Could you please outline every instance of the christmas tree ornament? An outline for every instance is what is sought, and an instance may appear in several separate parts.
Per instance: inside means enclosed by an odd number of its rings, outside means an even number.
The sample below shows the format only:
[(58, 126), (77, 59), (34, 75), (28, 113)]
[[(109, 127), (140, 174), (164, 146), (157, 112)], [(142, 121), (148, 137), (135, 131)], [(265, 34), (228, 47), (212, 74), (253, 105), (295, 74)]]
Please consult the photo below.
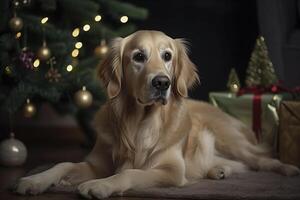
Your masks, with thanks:
[(41, 48), (40, 47), (37, 53), (37, 57), (41, 60), (43, 61), (48, 60), (51, 56), (51, 51), (47, 46), (46, 42), (44, 40), (43, 45)]
[(60, 78), (61, 78), (61, 74), (59, 72), (55, 67), (54, 69), (54, 66), (56, 63), (55, 57), (53, 57), (46, 63), (50, 65), (50, 69), (48, 71), (45, 75), (45, 78), (50, 82), (59, 82)]
[(26, 47), (24, 48), (23, 48), (19, 56), (19, 58), (24, 67), (28, 69), (33, 69), (34, 53), (30, 51), (29, 51), (27, 47)]
[(256, 87), (254, 86), (266, 87), (277, 83), (278, 81), (273, 65), (269, 57), (266, 43), (264, 37), (260, 36), (256, 39), (256, 43), (250, 59), (246, 73), (246, 78), (245, 82), (248, 87)]
[(95, 48), (94, 52), (97, 57), (102, 58), (105, 56), (108, 51), (109, 48), (108, 47), (106, 43), (106, 40), (102, 39), (104, 40), (101, 40), (100, 45)]
[(14, 16), (11, 20), (10, 18), (9, 25), (10, 29), (15, 32), (19, 32), (23, 27), (23, 20), (20, 18), (16, 16)]
[(31, 0), (23, 0), (22, 3), (24, 5), (29, 5), (31, 2)]
[(49, 69), (45, 76), (46, 79), (50, 82), (59, 82), (59, 81), (61, 77), (61, 75), (58, 70), (52, 67), (52, 68)]
[(15, 133), (10, 133), (10, 138), (2, 141), (0, 144), (0, 161), (1, 165), (8, 166), (17, 166), (21, 165), (26, 161), (27, 155), (27, 150), (25, 145), (19, 140), (15, 139), (14, 134)]
[(84, 87), (83, 85), (82, 90), (77, 91), (74, 96), (75, 101), (76, 105), (80, 107), (81, 108), (85, 108), (89, 107), (92, 103), (93, 101), (93, 97), (91, 93), (87, 90), (85, 86)]
[(19, 0), (13, 0), (13, 3), (12, 3), (15, 8), (18, 8), (20, 5), (21, 4)]
[(239, 91), (240, 87), (240, 82), (237, 74), (235, 69), (233, 67), (230, 72), (227, 84), (227, 88), (231, 91), (229, 92), (236, 93)]
[(30, 99), (27, 99), (23, 109), (23, 113), (26, 118), (29, 118), (35, 115), (36, 111), (36, 108), (34, 104), (30, 102)]
[(10, 76), (12, 74), (11, 65), (10, 67), (9, 65), (5, 67), (4, 72), (7, 76)]

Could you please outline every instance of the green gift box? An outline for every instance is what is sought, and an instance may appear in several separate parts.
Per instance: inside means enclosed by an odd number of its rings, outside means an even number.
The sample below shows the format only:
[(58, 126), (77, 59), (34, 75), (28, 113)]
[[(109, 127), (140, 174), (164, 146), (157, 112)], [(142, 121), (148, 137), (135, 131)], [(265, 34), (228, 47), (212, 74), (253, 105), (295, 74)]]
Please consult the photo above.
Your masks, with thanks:
[(238, 119), (247, 125), (251, 129), (253, 130), (256, 136), (258, 143), (265, 143), (270, 145), (274, 148), (274, 152), (277, 152), (277, 146), (278, 126), (279, 122), (278, 115), (278, 109), (281, 101), (291, 99), (292, 97), (289, 93), (269, 94), (263, 94), (259, 95), (253, 94), (244, 94), (239, 96), (234, 93), (224, 92), (211, 92), (209, 95), (210, 101), (213, 105), (221, 109), (230, 115)]

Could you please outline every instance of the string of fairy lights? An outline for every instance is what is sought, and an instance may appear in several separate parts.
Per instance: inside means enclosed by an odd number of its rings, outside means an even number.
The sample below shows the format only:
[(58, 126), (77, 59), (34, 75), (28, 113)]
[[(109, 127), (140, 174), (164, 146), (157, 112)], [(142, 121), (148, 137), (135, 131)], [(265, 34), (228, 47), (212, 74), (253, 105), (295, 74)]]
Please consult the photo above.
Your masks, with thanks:
[[(34, 60), (30, 60), (30, 65), (32, 68), (37, 70), (44, 61), (50, 66), (49, 71), (45, 74), (45, 78), (50, 82), (58, 82), (62, 76), (59, 72), (54, 66), (56, 64), (55, 57), (52, 57), (52, 54), (50, 48), (48, 48), (45, 34), (46, 30), (46, 24), (50, 21), (49, 17), (45, 16), (40, 19), (42, 30), (43, 39), (42, 46), (36, 51), (36, 56), (31, 52), (33, 59)], [(72, 63), (70, 63), (65, 66), (65, 70), (70, 73), (71, 73), (79, 62), (75, 59), (80, 55), (80, 50), (84, 45), (82, 41), (80, 41), (80, 36), (81, 32), (86, 32), (91, 31), (92, 27), (91, 23), (87, 23), (73, 29), (70, 34), (75, 40), (74, 47), (70, 53), (70, 55), (72, 58)], [(74, 94), (74, 98), (76, 105), (82, 108), (88, 107), (92, 104), (93, 98), (92, 94), (87, 90), (86, 86), (82, 86), (82, 89), (78, 91)], [(14, 16), (9, 22), (10, 27), (14, 34), (16, 39), (19, 40), (22, 36), (23, 22), (22, 18), (18, 17), (17, 18), (16, 7), (14, 7)], [(31, 100), (27, 97), (23, 111), (25, 117), (31, 117), (35, 114), (37, 109)], [(107, 53), (108, 49), (105, 38), (103, 38), (100, 43), (100, 45), (96, 47), (94, 52), (96, 56), (101, 58)], [(93, 17), (93, 21), (99, 23), (103, 21), (103, 17), (99, 14)], [(124, 15), (119, 18), (120, 23), (124, 24), (128, 22), (129, 20), (128, 16)], [(7, 74), (11, 73), (10, 66), (6, 66), (4, 70)], [(28, 48), (24, 47), (21, 53), (28, 54)]]
[[(74, 58), (78, 57), (81, 49), (83, 45), (83, 43), (79, 41), (77, 41), (74, 45), (75, 48), (72, 50), (71, 55)], [(103, 42), (103, 39), (100, 45), (102, 47), (99, 53), (105, 55), (108, 49), (106, 46), (106, 42)], [(80, 34), (81, 29), (77, 27), (71, 33), (74, 38), (78, 38)], [(128, 22), (129, 19), (128, 16), (124, 15), (119, 18), (120, 22), (124, 24)], [(91, 27), (91, 25), (89, 24), (84, 24), (82, 27), (82, 31), (86, 32), (90, 31)], [(41, 62), (38, 58), (34, 60), (33, 65), (36, 68), (38, 68)], [(95, 23), (96, 22), (100, 22), (102, 20), (102, 16), (101, 15), (96, 15), (94, 18)], [(71, 63), (66, 66), (66, 70), (69, 72), (71, 72), (72, 71), (74, 67)], [(41, 20), (41, 24), (44, 25), (48, 22), (49, 18), (47, 17), (43, 17)], [(16, 34), (16, 38), (20, 38), (21, 36), (21, 32), (19, 32)]]

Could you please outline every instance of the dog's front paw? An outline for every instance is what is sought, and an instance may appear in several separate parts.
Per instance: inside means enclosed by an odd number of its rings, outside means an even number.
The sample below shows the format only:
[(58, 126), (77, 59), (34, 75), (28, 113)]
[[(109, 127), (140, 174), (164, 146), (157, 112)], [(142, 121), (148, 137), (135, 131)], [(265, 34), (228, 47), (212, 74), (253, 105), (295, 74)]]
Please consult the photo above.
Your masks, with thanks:
[(79, 185), (78, 188), (79, 193), (84, 197), (89, 199), (94, 198), (101, 199), (109, 197), (114, 191), (113, 189), (113, 185), (108, 181), (104, 179), (96, 179), (98, 180), (93, 180), (85, 182)]
[(20, 179), (16, 185), (15, 191), (19, 194), (26, 195), (24, 194), (29, 194), (34, 195), (39, 194), (45, 191), (50, 185), (46, 183), (46, 180), (44, 180), (40, 177), (36, 176), (31, 176), (27, 177), (24, 177)]

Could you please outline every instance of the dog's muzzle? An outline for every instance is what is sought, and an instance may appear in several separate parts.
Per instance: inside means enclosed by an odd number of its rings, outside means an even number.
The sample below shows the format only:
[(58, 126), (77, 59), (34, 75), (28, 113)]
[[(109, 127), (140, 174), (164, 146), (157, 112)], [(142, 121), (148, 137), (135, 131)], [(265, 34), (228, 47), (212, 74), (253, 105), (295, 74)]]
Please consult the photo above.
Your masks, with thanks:
[(167, 103), (167, 90), (169, 89), (170, 85), (170, 80), (167, 76), (163, 76), (161, 75), (153, 78), (152, 82), (152, 86), (155, 90), (154, 95), (155, 101), (159, 101), (164, 105), (168, 104)]

